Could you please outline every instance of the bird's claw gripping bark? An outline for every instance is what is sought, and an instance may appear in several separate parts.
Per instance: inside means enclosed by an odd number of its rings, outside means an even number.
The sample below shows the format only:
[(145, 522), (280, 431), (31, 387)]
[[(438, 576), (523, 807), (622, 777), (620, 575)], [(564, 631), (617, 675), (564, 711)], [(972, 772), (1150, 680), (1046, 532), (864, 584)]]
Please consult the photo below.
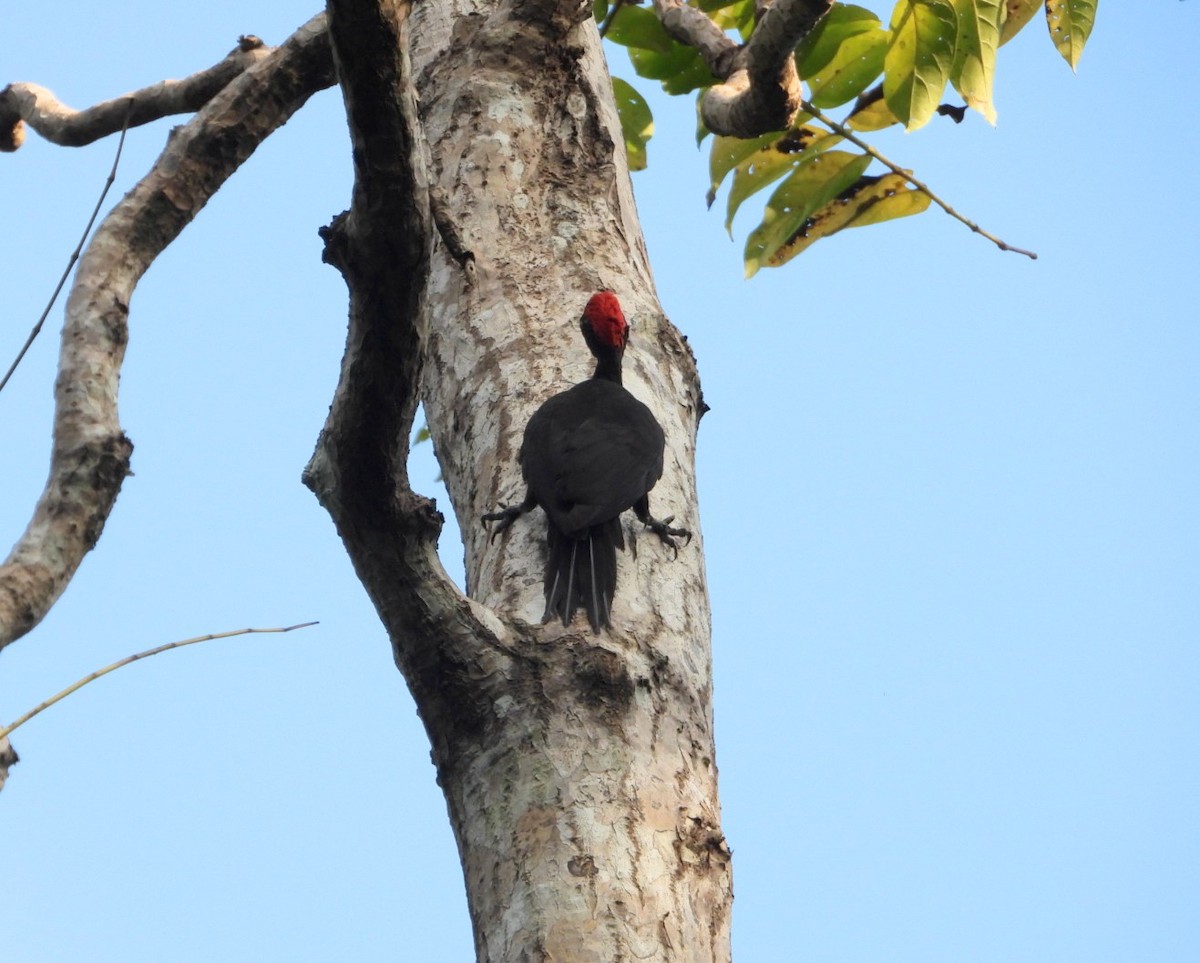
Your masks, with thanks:
[(650, 517), (643, 519), (644, 524), (672, 549), (677, 559), (679, 547), (674, 538), (686, 538), (685, 544), (689, 544), (693, 533), (688, 529), (670, 527), (670, 523), (674, 520), (674, 516), (669, 516), (661, 520)]
[(481, 516), (481, 523), (486, 531), (489, 522), (500, 522), (491, 532), (489, 542), (494, 542), (495, 538), (510, 526), (523, 512), (521, 505), (513, 506), (501, 505), (499, 511), (488, 513)]
[(494, 521), (499, 522), (496, 528), (492, 531), (490, 541), (494, 542), (495, 538), (510, 526), (515, 520), (533, 509), (538, 504), (530, 491), (520, 504), (514, 506), (501, 504), (499, 511), (484, 514), (481, 518), (481, 522), (486, 529), (489, 522)]

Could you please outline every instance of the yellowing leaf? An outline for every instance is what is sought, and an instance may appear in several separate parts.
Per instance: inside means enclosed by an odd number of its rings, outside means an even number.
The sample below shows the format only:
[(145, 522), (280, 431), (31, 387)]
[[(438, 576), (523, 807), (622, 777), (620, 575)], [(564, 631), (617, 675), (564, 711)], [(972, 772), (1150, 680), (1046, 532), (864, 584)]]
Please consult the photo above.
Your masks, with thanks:
[(1098, 0), (1045, 0), (1046, 16), (1052, 39), (1056, 47), (1074, 71), (1076, 67), (1092, 28)]
[(885, 59), (884, 80), (884, 96), (893, 114), (910, 130), (923, 126), (935, 112), (953, 66), (957, 27), (955, 8), (944, 0), (899, 0), (894, 9), (891, 24), (891, 39)]
[(1005, 14), (1003, 19), (1000, 37), (1001, 45), (1005, 44), (1017, 34), (1043, 5), (1044, 0), (1004, 0), (1004, 8)]
[(846, 126), (854, 130), (865, 132), (877, 131), (900, 122), (892, 113), (882, 95), (882, 87), (878, 86), (863, 96), (855, 103), (853, 111), (845, 121)]
[(637, 171), (645, 169), (647, 165), (646, 146), (654, 131), (654, 124), (651, 111), (646, 101), (630, 84), (619, 78), (612, 79), (617, 109), (624, 137), (630, 171)]
[[(695, 104), (696, 120), (696, 129), (695, 134), (696, 144), (698, 149), (702, 143), (711, 133), (704, 122), (702, 114), (702, 103), (705, 91), (701, 90), (697, 95)], [(711, 207), (711, 200), (709, 204)]]
[(754, 139), (745, 139), (721, 135), (714, 138), (710, 153), (710, 189), (707, 200), (709, 207), (714, 202), (716, 193), (724, 179), (736, 166), (756, 152), (769, 147), (784, 135), (779, 132), (773, 132)]
[(979, 112), (993, 125), (996, 121), (996, 113), (992, 98), (996, 55), (999, 44), (1000, 22), (1003, 13), (1002, 0), (955, 0), (958, 23), (958, 39), (951, 79), (955, 87), (969, 106)]
[[(857, 211), (845, 227), (856, 228), (916, 214), (927, 210), (933, 199), (924, 192), (911, 187), (906, 179), (897, 174), (887, 174), (878, 179), (875, 184), (857, 188), (858, 192), (850, 201)], [(873, 179), (864, 177), (865, 182)]]
[(747, 198), (782, 177), (814, 161), (819, 154), (840, 142), (841, 138), (821, 128), (806, 125), (778, 136), (770, 143), (740, 160), (734, 169), (734, 177), (727, 203), (726, 229), (732, 234), (733, 219), (740, 206)]
[(779, 186), (768, 201), (762, 222), (748, 237), (745, 249), (745, 277), (751, 277), (774, 257), (782, 246), (797, 233), (812, 214), (854, 184), (872, 160), (871, 156), (853, 154), (843, 151), (828, 151), (817, 156), (810, 162), (793, 171)]
[(847, 190), (815, 211), (777, 251), (764, 262), (764, 266), (777, 267), (787, 262), (817, 241), (847, 228), (864, 226), (919, 213), (928, 208), (931, 200), (927, 194), (911, 188), (903, 177), (893, 173), (878, 177), (862, 177)]

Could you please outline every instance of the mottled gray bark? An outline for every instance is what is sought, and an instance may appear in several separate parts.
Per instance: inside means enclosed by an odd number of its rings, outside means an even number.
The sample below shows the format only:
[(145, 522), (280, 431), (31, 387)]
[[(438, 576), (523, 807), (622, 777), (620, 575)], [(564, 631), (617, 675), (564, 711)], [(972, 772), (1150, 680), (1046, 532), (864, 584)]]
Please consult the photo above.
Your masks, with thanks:
[[(638, 550), (622, 555), (613, 629), (596, 638), (585, 625), (540, 625), (543, 516), (524, 518), (493, 545), (479, 523), (481, 513), (521, 494), (515, 455), (524, 422), (542, 399), (591, 373), (575, 322), (590, 293), (612, 287), (636, 320), (625, 383), (656, 412), (668, 435), (667, 472), (652, 496), (657, 514), (674, 514), (698, 532), (693, 467), (695, 432), (703, 408), (694, 362), (684, 340), (659, 309), (636, 213), (608, 77), (589, 12), (575, 3), (427, 3), (416, 6), (407, 25), (403, 4), (338, 0), (329, 4), (334, 43), (358, 163), (354, 205), (328, 232), (328, 256), (345, 274), (351, 291), (351, 326), (341, 384), (306, 479), (328, 507), (383, 620), (426, 726), (462, 859), (479, 961), (590, 960), (726, 961), (729, 955), (730, 867), (719, 819), (712, 731), (709, 621), (699, 537), (674, 560), (657, 539), (640, 539), (631, 518), (628, 531)], [(441, 521), (430, 503), (410, 490), (403, 464), (419, 391), (466, 544), (467, 595), (447, 580), (433, 551)], [(396, 44), (411, 29), (412, 74), (420, 98), (412, 100), (386, 46), (363, 48), (360, 30), (381, 18), (396, 25)], [(379, 165), (390, 156), (387, 178), (378, 181)]]

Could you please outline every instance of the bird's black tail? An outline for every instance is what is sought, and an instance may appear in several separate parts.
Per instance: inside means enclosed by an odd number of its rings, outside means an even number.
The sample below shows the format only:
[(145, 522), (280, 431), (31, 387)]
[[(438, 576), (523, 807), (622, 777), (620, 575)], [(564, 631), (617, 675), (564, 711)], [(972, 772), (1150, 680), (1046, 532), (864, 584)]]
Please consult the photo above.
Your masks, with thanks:
[(578, 608), (584, 607), (594, 633), (598, 633), (602, 627), (610, 626), (610, 610), (615, 591), (617, 573), (616, 550), (625, 548), (619, 518), (614, 519), (591, 527), (583, 537), (576, 539), (561, 533), (551, 522), (547, 534), (548, 554), (545, 572), (545, 591), (546, 605), (543, 622), (556, 616), (568, 626)]

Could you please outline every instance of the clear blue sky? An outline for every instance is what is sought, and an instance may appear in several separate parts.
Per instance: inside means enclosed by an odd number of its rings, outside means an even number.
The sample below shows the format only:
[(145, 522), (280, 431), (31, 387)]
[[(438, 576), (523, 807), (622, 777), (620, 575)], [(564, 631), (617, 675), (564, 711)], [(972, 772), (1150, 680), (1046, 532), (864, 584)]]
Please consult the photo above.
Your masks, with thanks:
[[(740, 251), (754, 202), (728, 241), (719, 208), (706, 212), (707, 158), (693, 149), (691, 102), (654, 100), (659, 129), (636, 189), (664, 308), (695, 345), (711, 411), (701, 427), (699, 477), (715, 626), (716, 716), (725, 828), (735, 853), (735, 952), (741, 961), (845, 963), (1180, 963), (1200, 959), (1200, 542), (1195, 223), (1197, 2), (1106, 3), (1075, 78), (1036, 24), (1002, 53), (996, 130), (979, 119), (881, 139), (881, 146), (991, 231), (1042, 255), (1036, 263), (997, 250), (939, 212), (823, 241), (786, 268), (741, 281)], [(473, 955), (456, 855), (422, 731), (381, 629), (323, 512), (299, 481), (334, 388), (346, 324), (343, 283), (320, 259), (316, 229), (348, 205), (349, 157), (336, 91), (317, 98), (254, 157), (152, 269), (135, 294), (121, 405), (135, 464), (101, 542), (43, 626), (0, 655), (0, 716), (7, 720), (88, 671), (150, 645), (211, 631), (321, 619), (304, 633), (213, 642), (121, 670), (46, 713), (13, 737), (23, 759), (2, 794), (5, 963), (391, 960), (460, 963)], [(277, 43), (314, 11), (301, 3), (165, 5), (137, 1), (104, 9), (77, 2), (7, 9), (0, 81), (38, 81), (77, 106), (210, 65), (247, 32)], [(5, 366), (44, 304), (111, 164), (113, 143), (68, 151), (32, 138), (18, 154), (0, 157), (0, 259), (6, 284), (0, 350)], [(0, 530), (9, 544), (21, 533), (44, 480), (57, 338), (50, 326), (0, 399)], [(170, 129), (166, 122), (131, 132), (113, 199), (145, 172)], [(436, 473), (425, 445), (414, 483), (433, 494)], [(441, 545), (452, 568), (462, 556), (451, 524)]]

